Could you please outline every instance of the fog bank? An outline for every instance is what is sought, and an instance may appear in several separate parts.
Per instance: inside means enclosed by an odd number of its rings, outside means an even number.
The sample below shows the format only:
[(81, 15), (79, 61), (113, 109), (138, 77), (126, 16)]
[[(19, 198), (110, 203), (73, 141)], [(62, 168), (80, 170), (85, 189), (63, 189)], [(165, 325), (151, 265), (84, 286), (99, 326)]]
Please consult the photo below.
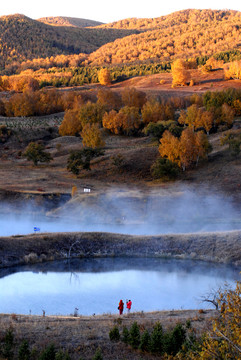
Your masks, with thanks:
[(6, 236), (33, 233), (35, 227), (41, 232), (53, 232), (94, 231), (109, 232), (138, 235), (151, 235), (175, 233), (186, 233), (214, 231), (225, 231), (241, 229), (241, 205), (231, 199), (220, 194), (214, 194), (211, 190), (203, 192), (201, 188), (183, 187), (144, 191), (138, 189), (122, 188), (113, 188), (105, 192), (99, 193), (93, 191), (84, 194), (80, 189), (75, 197), (58, 208), (50, 212), (33, 202), (24, 202), (16, 206), (5, 201), (0, 203), (0, 236)]

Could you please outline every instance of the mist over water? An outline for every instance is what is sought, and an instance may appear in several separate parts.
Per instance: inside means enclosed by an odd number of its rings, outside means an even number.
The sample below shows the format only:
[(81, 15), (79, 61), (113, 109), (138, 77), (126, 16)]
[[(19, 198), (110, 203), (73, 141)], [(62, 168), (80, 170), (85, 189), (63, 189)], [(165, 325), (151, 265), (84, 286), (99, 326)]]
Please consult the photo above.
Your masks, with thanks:
[(224, 231), (241, 229), (241, 205), (230, 198), (210, 191), (201, 192), (201, 189), (195, 189), (191, 187), (178, 187), (178, 188), (154, 190), (147, 193), (138, 189), (122, 188), (113, 188), (105, 192), (98, 194), (94, 192), (78, 195), (58, 208), (50, 211), (32, 202), (23, 203), (15, 205), (4, 202), (0, 203), (0, 236), (4, 236), (33, 233), (36, 226), (42, 232), (101, 231), (141, 235), (149, 235), (173, 233), (182, 233), (216, 231)]

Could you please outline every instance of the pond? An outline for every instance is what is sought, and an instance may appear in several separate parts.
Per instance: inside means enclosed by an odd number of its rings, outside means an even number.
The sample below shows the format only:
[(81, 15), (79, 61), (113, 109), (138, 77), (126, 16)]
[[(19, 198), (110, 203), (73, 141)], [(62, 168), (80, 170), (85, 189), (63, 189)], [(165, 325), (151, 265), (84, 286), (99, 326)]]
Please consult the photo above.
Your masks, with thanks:
[(239, 278), (240, 269), (228, 265), (208, 263), (197, 261), (151, 258), (100, 258), (96, 259), (77, 259), (69, 261), (54, 262), (0, 270), (0, 313), (33, 314), (41, 315), (43, 309), (49, 315), (72, 315), (77, 307), (79, 315), (87, 315), (109, 313), (117, 313), (118, 302), (121, 298), (125, 303), (128, 298), (133, 302), (132, 311), (147, 311), (181, 309), (213, 308), (211, 304), (201, 302), (201, 297), (222, 286), (227, 282), (232, 287)]

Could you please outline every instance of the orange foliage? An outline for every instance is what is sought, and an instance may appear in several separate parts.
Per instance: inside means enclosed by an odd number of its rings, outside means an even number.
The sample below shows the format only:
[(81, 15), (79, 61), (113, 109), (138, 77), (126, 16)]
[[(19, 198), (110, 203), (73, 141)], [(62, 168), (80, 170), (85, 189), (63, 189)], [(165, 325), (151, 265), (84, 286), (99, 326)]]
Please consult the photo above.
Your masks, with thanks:
[(15, 76), (7, 77), (2, 77), (2, 86), (4, 90), (13, 90), (17, 92), (31, 91), (35, 91), (39, 89), (39, 84), (37, 80), (33, 77), (29, 75), (13, 75)]
[(82, 130), (81, 132), (81, 136), (83, 140), (83, 145), (87, 147), (94, 148), (96, 148), (103, 147), (105, 144), (104, 140), (103, 140), (99, 126), (100, 125), (93, 123), (95, 124), (88, 124), (84, 125)]
[(105, 113), (103, 117), (103, 127), (107, 128), (108, 129), (115, 134), (124, 134), (129, 135), (136, 131), (140, 127), (141, 119), (140, 121), (140, 116), (137, 108), (133, 107), (127, 107), (127, 106), (123, 108), (118, 113), (114, 110), (110, 111), (109, 113)]
[(122, 101), (125, 106), (132, 107), (142, 108), (145, 103), (146, 103), (147, 99), (146, 100), (146, 95), (144, 92), (140, 91), (133, 87), (125, 87), (122, 93)]
[(65, 112), (64, 118), (60, 126), (59, 127), (59, 134), (62, 136), (74, 136), (78, 134), (79, 134), (82, 129), (82, 125), (79, 118), (79, 114), (78, 110), (76, 110), (70, 109)]
[(241, 79), (241, 61), (234, 61), (236, 62), (231, 62), (229, 65), (225, 66), (225, 78), (228, 79)]
[(230, 127), (233, 123), (235, 112), (235, 110), (231, 108), (228, 104), (224, 103), (221, 108), (221, 116), (222, 122), (226, 124)]
[(107, 68), (103, 68), (99, 71), (98, 75), (98, 79), (101, 85), (110, 85), (111, 83), (111, 79), (110, 72)]
[(91, 64), (116, 63), (126, 63), (142, 61), (152, 59), (165, 61), (179, 58), (191, 58), (202, 55), (212, 55), (219, 52), (238, 48), (240, 42), (241, 28), (241, 12), (226, 10), (200, 10), (191, 9), (187, 10), (179, 11), (163, 17), (151, 19), (126, 19), (122, 21), (104, 25), (106, 27), (133, 29), (141, 30), (141, 32), (121, 39), (116, 40), (103, 46), (88, 56)]
[(119, 95), (115, 92), (110, 90), (111, 89), (101, 89), (98, 91), (97, 98), (97, 103), (101, 105), (107, 111), (109, 111), (113, 109), (118, 110), (121, 106), (121, 99)]
[(172, 63), (172, 68), (171, 66), (172, 72), (172, 78), (173, 76), (172, 86), (182, 86), (186, 85), (189, 79), (189, 74), (187, 68), (187, 62), (181, 59), (178, 59)]
[(207, 139), (206, 135), (202, 132), (194, 133), (191, 128), (186, 128), (182, 133), (181, 137), (179, 139), (172, 135), (169, 131), (165, 131), (162, 138), (160, 140), (159, 152), (161, 156), (168, 159), (173, 162), (177, 163), (184, 171), (189, 168), (194, 164), (198, 162), (199, 158), (205, 158), (210, 149)]
[(150, 100), (149, 100), (143, 105), (141, 113), (142, 115), (142, 119), (145, 124), (147, 124), (151, 122), (155, 123), (159, 121), (166, 120), (172, 120), (174, 117), (174, 110), (170, 103), (165, 104), (165, 105), (153, 99), (152, 99)]

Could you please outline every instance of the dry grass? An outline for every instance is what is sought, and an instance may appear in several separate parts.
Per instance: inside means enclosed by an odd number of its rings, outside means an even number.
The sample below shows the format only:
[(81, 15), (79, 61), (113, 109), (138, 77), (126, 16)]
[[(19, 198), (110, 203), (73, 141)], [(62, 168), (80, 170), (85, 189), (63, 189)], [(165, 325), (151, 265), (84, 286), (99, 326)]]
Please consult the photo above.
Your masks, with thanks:
[(155, 359), (157, 358), (147, 354), (141, 355), (138, 351), (135, 351), (121, 342), (116, 343), (109, 341), (109, 331), (115, 325), (117, 325), (121, 333), (124, 326), (130, 327), (133, 322), (137, 321), (143, 332), (145, 328), (150, 331), (155, 323), (159, 321), (165, 330), (175, 327), (176, 323), (180, 322), (185, 325), (186, 321), (189, 319), (198, 336), (199, 336), (210, 323), (212, 317), (217, 313), (212, 310), (208, 310), (200, 314), (198, 310), (172, 311), (168, 311), (145, 313), (135, 313), (123, 315), (121, 318), (117, 315), (106, 315), (86, 317), (84, 316), (79, 317), (47, 316), (43, 317), (39, 316), (9, 315), (0, 315), (0, 322), (1, 326), (0, 333), (0, 337), (11, 327), (14, 333), (17, 347), (24, 338), (29, 342), (31, 348), (41, 349), (50, 343), (54, 343), (57, 348), (61, 348), (69, 351), (73, 359), (78, 359), (82, 357), (87, 360), (92, 359), (97, 347), (101, 348), (104, 359), (114, 360), (119, 359), (128, 359), (137, 360), (142, 356), (146, 359)]
[(135, 236), (97, 232), (83, 233), (63, 233), (35, 234), (23, 236), (0, 237), (0, 256), (1, 260), (0, 267), (4, 267), (29, 263), (33, 263), (56, 260), (72, 257), (106, 257), (110, 256), (123, 257), (141, 257), (145, 256), (152, 257), (165, 257), (183, 259), (196, 259), (208, 261), (232, 263), (237, 265), (241, 264), (241, 256), (240, 247), (241, 231), (232, 231), (228, 232), (205, 233), (183, 234), (173, 234), (154, 236)]

